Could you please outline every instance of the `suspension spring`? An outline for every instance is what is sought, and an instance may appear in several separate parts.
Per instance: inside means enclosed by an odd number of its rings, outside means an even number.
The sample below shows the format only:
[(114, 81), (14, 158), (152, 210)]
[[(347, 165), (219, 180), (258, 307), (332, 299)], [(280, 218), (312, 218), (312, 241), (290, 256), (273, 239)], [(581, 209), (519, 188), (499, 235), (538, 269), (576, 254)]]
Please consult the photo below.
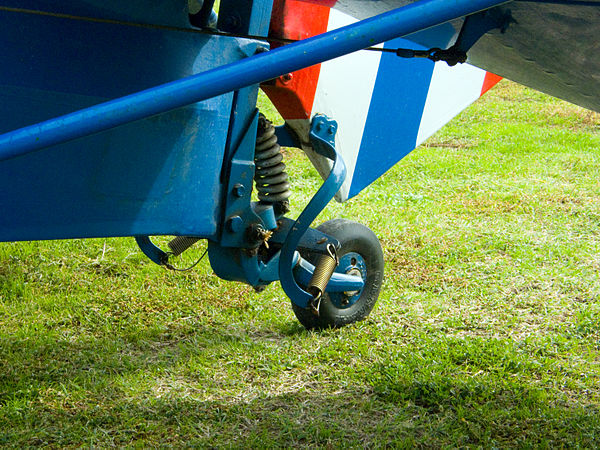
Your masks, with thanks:
[(328, 254), (321, 255), (314, 270), (314, 272), (308, 286), (308, 292), (312, 294), (315, 300), (319, 300), (324, 292), (335, 270), (339, 264), (339, 259), (337, 255), (335, 247), (330, 243), (327, 247)]
[(256, 166), (254, 179), (260, 202), (276, 204), (285, 211), (288, 210), (288, 199), (291, 195), (290, 184), (288, 181), (288, 175), (285, 170), (286, 166), (282, 161), (283, 159), (281, 148), (277, 142), (277, 138), (274, 125), (260, 113), (259, 120), (254, 161)]

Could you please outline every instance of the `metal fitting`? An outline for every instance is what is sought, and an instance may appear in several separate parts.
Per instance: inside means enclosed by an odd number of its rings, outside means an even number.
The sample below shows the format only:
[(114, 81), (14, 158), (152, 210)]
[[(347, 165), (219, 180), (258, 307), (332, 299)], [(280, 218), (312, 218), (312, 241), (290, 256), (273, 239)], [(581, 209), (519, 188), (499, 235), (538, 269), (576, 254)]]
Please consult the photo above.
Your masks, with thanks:
[(243, 197), (245, 193), (245, 186), (239, 183), (236, 183), (234, 186), (232, 191), (233, 195), (239, 198)]
[(231, 216), (227, 221), (227, 228), (230, 232), (235, 233), (240, 232), (243, 228), (244, 222), (243, 224), (243, 219), (239, 216)]

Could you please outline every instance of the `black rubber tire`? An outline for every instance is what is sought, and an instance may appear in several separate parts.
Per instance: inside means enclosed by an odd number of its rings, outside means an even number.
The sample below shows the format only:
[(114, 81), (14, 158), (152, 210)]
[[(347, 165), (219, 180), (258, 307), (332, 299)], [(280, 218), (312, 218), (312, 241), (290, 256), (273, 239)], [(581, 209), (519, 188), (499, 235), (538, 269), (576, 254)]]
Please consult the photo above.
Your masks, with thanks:
[[(292, 303), (292, 308), (297, 318), (304, 327), (309, 330), (317, 329), (338, 328), (365, 319), (373, 308), (378, 298), (382, 283), (384, 270), (384, 261), (382, 248), (376, 235), (367, 227), (359, 223), (345, 219), (334, 219), (319, 225), (317, 229), (339, 240), (341, 246), (337, 256), (341, 258), (347, 253), (355, 252), (362, 256), (367, 266), (367, 275), (364, 289), (356, 302), (347, 308), (342, 309), (333, 304), (328, 295), (324, 294), (321, 301), (319, 317), (309, 309), (302, 308)], [(315, 264), (317, 257), (313, 255), (305, 255), (308, 261)]]

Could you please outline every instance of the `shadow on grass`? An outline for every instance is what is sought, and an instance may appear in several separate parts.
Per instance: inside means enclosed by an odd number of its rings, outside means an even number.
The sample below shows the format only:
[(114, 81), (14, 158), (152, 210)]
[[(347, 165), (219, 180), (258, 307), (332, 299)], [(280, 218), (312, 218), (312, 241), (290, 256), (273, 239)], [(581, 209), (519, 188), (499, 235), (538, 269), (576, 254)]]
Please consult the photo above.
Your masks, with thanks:
[[(224, 380), (215, 380), (210, 373), (224, 363), (231, 348), (248, 338), (216, 334), (215, 330), (199, 329), (189, 342), (153, 342), (142, 345), (104, 340), (70, 341), (49, 338), (37, 343), (27, 340), (0, 340), (0, 444), (65, 446), (70, 445), (181, 445), (255, 447), (266, 446), (433, 446), (498, 445), (593, 446), (600, 431), (600, 409), (558, 401), (541, 390), (517, 384), (505, 384), (484, 377), (472, 383), (423, 375), (418, 378), (394, 377), (357, 378), (354, 384), (329, 380), (321, 386), (317, 380), (282, 392), (266, 389), (263, 380), (248, 381), (241, 372)], [(137, 376), (148, 383), (129, 391), (119, 380)], [(179, 386), (162, 390), (152, 388), (157, 378), (164, 377)], [(192, 356), (206, 353), (193, 372), (182, 371)]]

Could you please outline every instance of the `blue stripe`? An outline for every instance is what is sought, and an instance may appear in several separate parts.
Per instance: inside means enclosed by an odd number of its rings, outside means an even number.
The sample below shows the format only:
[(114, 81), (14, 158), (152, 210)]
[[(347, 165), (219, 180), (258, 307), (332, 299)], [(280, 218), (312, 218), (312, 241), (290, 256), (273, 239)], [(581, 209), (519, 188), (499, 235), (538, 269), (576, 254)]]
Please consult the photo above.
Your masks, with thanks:
[[(372, 182), (378, 178), (403, 157), (415, 148), (418, 131), (435, 65), (431, 61), (420, 59), (405, 60), (388, 53), (383, 53), (376, 81), (350, 190), (349, 197), (353, 197)], [(408, 47), (417, 48), (421, 47), (403, 39), (396, 39), (385, 44), (386, 48)]]
[[(353, 197), (382, 175), (416, 147), (416, 141), (434, 69), (434, 62), (422, 59), (402, 59), (391, 53), (384, 53), (382, 56), (353, 177), (348, 197)], [(445, 48), (456, 32), (450, 24), (440, 26), (410, 35), (409, 39), (396, 39), (385, 43), (384, 48), (403, 48), (422, 49), (434, 47)]]

